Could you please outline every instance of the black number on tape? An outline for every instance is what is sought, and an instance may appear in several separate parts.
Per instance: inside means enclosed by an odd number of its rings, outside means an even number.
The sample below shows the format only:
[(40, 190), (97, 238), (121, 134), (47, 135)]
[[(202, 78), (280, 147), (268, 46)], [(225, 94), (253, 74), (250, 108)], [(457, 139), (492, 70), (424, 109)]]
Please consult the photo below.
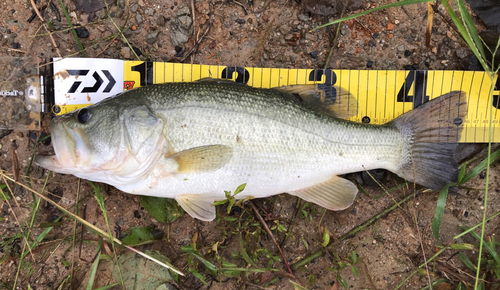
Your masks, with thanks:
[(131, 67), (131, 71), (135, 71), (140, 73), (140, 86), (150, 85), (153, 84), (153, 76), (154, 78), (153, 69), (153, 62), (143, 62), (143, 63)]
[[(95, 81), (94, 86), (90, 87), (84, 87), (81, 92), (84, 93), (96, 93), (100, 88), (104, 81), (96, 70), (92, 75)], [(103, 91), (105, 93), (109, 93), (116, 83), (116, 81), (109, 72), (108, 70), (102, 70), (102, 72), (108, 80), (108, 83)], [(89, 70), (67, 70), (68, 74), (74, 76), (86, 76), (89, 72)], [(82, 82), (80, 81), (75, 81), (72, 85), (68, 91), (68, 93), (75, 93)]]
[(337, 80), (337, 76), (336, 76), (335, 72), (329, 69), (321, 70), (323, 69), (318, 69), (311, 71), (309, 75), (309, 81), (321, 81), (321, 77), (325, 74), (325, 82), (321, 84), (318, 84), (318, 89), (322, 90), (324, 91), (326, 96), (334, 98), (333, 101), (335, 101), (336, 96), (337, 92), (335, 87), (332, 86), (335, 85), (335, 84)]
[(235, 81), (239, 83), (247, 84), (249, 80), (250, 76), (249, 72), (244, 68), (242, 67), (227, 67), (222, 70), (221, 77), (223, 79), (232, 79), (235, 72), (238, 74)]
[[(397, 102), (413, 102), (413, 109), (424, 103), (429, 101), (429, 97), (426, 93), (427, 77), (428, 76), (427, 71), (419, 70), (410, 70), (405, 80), (405, 82), (399, 91), (397, 98)], [(414, 94), (409, 96), (410, 88), (412, 87), (412, 83), (414, 87)]]

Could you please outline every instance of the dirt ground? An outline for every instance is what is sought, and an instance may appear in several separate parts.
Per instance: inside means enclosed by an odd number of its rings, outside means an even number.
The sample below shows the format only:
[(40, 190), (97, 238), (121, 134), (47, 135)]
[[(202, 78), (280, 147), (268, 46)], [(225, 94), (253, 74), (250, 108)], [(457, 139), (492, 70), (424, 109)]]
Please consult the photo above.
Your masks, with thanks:
[[(185, 63), (282, 68), (317, 68), (399, 70), (407, 68), (438, 70), (463, 69), (469, 53), (443, 13), (435, 13), (431, 46), (425, 46), (426, 3), (379, 11), (341, 24), (338, 37), (334, 42), (335, 26), (309, 32), (313, 28), (335, 17), (310, 13), (311, 7), (320, 7), (322, 1), (222, 1), (211, 4), (207, 1), (159, 0), (120, 1), (91, 13), (77, 10), (73, 1), (62, 0), (72, 22), (88, 29), (88, 37), (80, 39), (87, 57), (136, 59), (118, 31), (117, 26), (142, 60), (178, 62), (193, 48), (193, 37), (188, 28), (189, 41), (175, 46), (171, 38), (172, 22), (179, 18), (179, 11), (187, 11), (188, 19), (194, 17), (195, 33), (199, 39), (210, 25), (196, 51), (185, 59)], [(361, 182), (366, 194), (360, 193), (352, 208), (339, 212), (328, 211), (285, 194), (254, 201), (289, 262), (293, 264), (322, 250), (316, 258), (293, 270), (296, 280), (309, 289), (343, 289), (343, 280), (349, 289), (394, 289), (422, 264), (467, 227), (477, 225), (482, 217), (485, 181), (483, 173), (448, 196), (438, 242), (432, 235), (431, 224), (438, 195), (435, 191), (424, 191), (353, 235), (343, 236), (414, 192), (413, 186), (392, 191), (388, 194), (362, 174), (350, 174), (348, 178)], [(249, 203), (228, 213), (225, 205), (219, 207), (219, 218), (213, 222), (202, 222), (185, 215), (169, 225), (154, 220), (141, 206), (139, 197), (123, 193), (111, 187), (105, 187), (104, 200), (113, 236), (133, 226), (150, 226), (163, 232), (163, 239), (152, 244), (137, 247), (140, 251), (158, 250), (186, 275), (157, 289), (293, 289), (292, 280), (271, 237), (266, 233)], [(9, 205), (1, 200), (0, 241), (0, 289), (12, 289), (15, 280), (19, 289), (84, 289), (101, 239), (95, 233), (65, 217), (54, 227), (37, 247), (22, 260), (23, 264), (16, 276), (23, 244), (20, 234), (32, 217), (33, 195), (18, 185), (8, 182), (14, 193)], [(0, 56), (37, 56), (47, 61), (52, 57), (82, 56), (68, 25), (59, 2), (38, 1), (37, 7), (49, 6), (41, 13), (47, 18), (57, 49), (38, 18), (28, 21), (33, 12), (30, 1), (1, 1), (0, 20)], [(73, 213), (78, 200), (79, 214), (92, 224), (107, 231), (105, 219), (88, 183), (73, 176), (50, 173), (45, 194)], [(422, 289), (432, 280), (447, 279), (437, 289), (455, 289), (459, 281), (471, 283), (475, 273), (467, 269), (457, 256), (457, 250), (446, 250), (429, 266), (430, 276), (421, 271), (402, 284), (401, 289)], [(35, 142), (42, 132), (15, 131), (0, 138), (0, 168), (10, 177), (14, 166), (11, 147), (15, 148), (19, 162), (20, 182), (27, 184), (24, 177), (33, 151), (50, 153), (51, 144), (42, 144), (35, 149)], [(61, 212), (49, 203), (41, 202), (29, 237), (36, 240), (47, 226), (61, 216)], [(246, 270), (237, 275), (218, 275), (210, 272), (205, 265), (181, 250), (181, 246), (196, 245), (197, 254), (219, 267), (226, 261)], [(500, 210), (500, 167), (494, 162), (489, 177), (488, 216)], [(104, 258), (97, 269), (94, 289), (114, 283), (112, 263)], [(337, 14), (350, 13), (389, 3), (389, 1), (351, 1), (345, 10), (336, 6)], [(32, 187), (41, 192), (47, 172), (35, 166), (30, 174)], [(497, 217), (486, 224), (486, 236), (491, 237), (500, 232), (500, 221)], [(391, 174), (384, 174), (381, 183), (389, 187), (403, 182)], [(458, 239), (453, 243), (476, 243), (469, 234)], [(473, 262), (477, 262), (477, 250), (465, 252)], [(325, 231), (331, 235), (328, 247), (322, 246)], [(100, 252), (112, 255), (112, 248), (107, 244)], [(43, 132), (48, 133), (47, 122), (50, 116), (45, 115)], [(146, 289), (145, 284), (138, 283), (130, 289)], [(116, 247), (117, 255), (124, 255), (127, 251)], [(331, 57), (327, 58), (333, 42), (334, 47)], [(250, 269), (265, 269), (255, 273)]]

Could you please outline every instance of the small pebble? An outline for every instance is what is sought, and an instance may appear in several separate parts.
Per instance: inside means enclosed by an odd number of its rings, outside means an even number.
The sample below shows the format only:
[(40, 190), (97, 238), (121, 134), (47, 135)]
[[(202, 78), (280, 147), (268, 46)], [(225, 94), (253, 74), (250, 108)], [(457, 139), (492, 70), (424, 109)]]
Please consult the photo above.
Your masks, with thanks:
[(156, 42), (158, 38), (159, 31), (154, 31), (150, 33), (149, 33), (146, 38), (146, 42), (150, 44), (152, 44)]
[(311, 57), (314, 59), (316, 59), (318, 55), (318, 51), (314, 51), (310, 53)]
[(15, 49), (20, 49), (21, 47), (20, 43), (18, 42), (13, 42), (12, 44), (12, 48)]
[(411, 56), (412, 53), (410, 52), (412, 51), (406, 50), (405, 49), (404, 55), (407, 57)]
[(246, 22), (246, 20), (244, 19), (236, 19), (235, 22), (237, 22), (239, 24), (245, 24)]
[(162, 15), (158, 15), (156, 19), (156, 24), (159, 26), (164, 26), (165, 24), (165, 19)]
[(367, 62), (366, 66), (367, 68), (371, 68), (373, 66), (374, 62), (370, 60), (370, 61)]
[(77, 27), (75, 30), (76, 33), (79, 38), (88, 38), (89, 36), (89, 30), (88, 32), (87, 28), (83, 27)]
[(380, 33), (377, 32), (373, 33), (372, 37), (373, 35), (373, 38), (377, 39), (376, 38), (380, 35), (378, 34)]
[(122, 47), (120, 50), (120, 54), (123, 59), (129, 59), (131, 55), (131, 51), (129, 47)]
[(135, 16), (137, 24), (139, 25), (143, 23), (143, 18), (140, 14), (136, 14), (136, 18)]
[(133, 46), (132, 45), (132, 49), (137, 56), (139, 56), (143, 55), (142, 51), (138, 48)]

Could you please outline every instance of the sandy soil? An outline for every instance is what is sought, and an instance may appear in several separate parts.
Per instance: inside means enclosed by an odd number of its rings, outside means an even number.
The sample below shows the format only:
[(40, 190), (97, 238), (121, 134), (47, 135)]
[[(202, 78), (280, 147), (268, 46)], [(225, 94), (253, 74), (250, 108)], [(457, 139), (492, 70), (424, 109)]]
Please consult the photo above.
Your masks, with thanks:
[[(293, 271), (298, 281), (309, 289), (343, 289), (341, 279), (352, 289), (394, 289), (420, 265), (448, 243), (476, 243), (470, 234), (452, 241), (463, 229), (479, 223), (483, 213), (485, 175), (481, 174), (448, 197), (438, 242), (433, 238), (431, 226), (438, 195), (435, 191), (421, 192), (360, 231), (347, 237), (343, 236), (414, 192), (412, 186), (383, 195), (384, 191), (376, 185), (363, 184), (366, 194), (360, 194), (352, 208), (339, 212), (327, 211), (286, 194), (254, 201), (281, 247), (289, 263), (293, 264), (322, 249), (321, 255)], [(308, 33), (312, 27), (326, 22), (329, 17), (306, 12), (305, 3), (281, 1), (219, 1), (211, 5), (206, 1), (194, 1), (195, 31), (200, 37), (210, 23), (210, 29), (195, 52), (183, 62), (193, 63), (286, 68), (323, 68), (333, 41), (333, 53), (326, 64), (327, 68), (400, 70), (412, 65), (414, 69), (460, 69), (468, 52), (442, 14), (435, 14), (431, 47), (425, 47), (425, 20), (428, 8), (422, 4), (380, 11), (342, 24), (335, 42), (335, 26)], [(227, 214), (226, 206), (219, 206), (219, 220), (210, 223), (197, 221), (186, 214), (170, 225), (155, 221), (141, 206), (139, 197), (123, 193), (111, 187), (105, 187), (104, 200), (113, 235), (135, 226), (151, 226), (163, 232), (165, 237), (156, 243), (137, 247), (142, 251), (157, 250), (170, 259), (173, 265), (188, 275), (168, 284), (168, 289), (294, 289), (290, 277), (276, 247), (248, 204)], [(25, 257), (17, 281), (18, 289), (59, 289), (84, 289), (101, 237), (64, 216), (63, 222), (56, 225), (33, 251)], [(179, 62), (193, 46), (193, 37), (176, 49), (171, 40), (171, 24), (183, 6), (192, 7), (189, 1), (140, 0), (115, 3), (109, 5), (114, 21), (144, 60)], [(33, 11), (29, 1), (1, 1), (0, 12), (1, 56), (37, 56), (46, 60), (58, 56), (82, 56), (70, 31), (59, 3), (41, 13), (50, 18), (56, 49), (39, 19), (27, 22)], [(9, 181), (14, 196), (9, 205), (3, 201), (0, 224), (0, 289), (12, 289), (20, 261), (19, 256), (24, 245), (19, 232), (27, 228), (32, 212), (32, 193)], [(89, 37), (81, 39), (87, 57), (134, 59), (134, 55), (124, 42), (104, 8), (92, 13), (77, 10), (73, 1), (63, 0), (72, 22), (88, 28)], [(45, 194), (73, 213), (78, 200), (78, 214), (97, 227), (107, 231), (105, 219), (88, 183), (72, 176), (50, 173)], [(455, 289), (459, 281), (471, 283), (473, 273), (458, 259), (456, 250), (446, 250), (429, 266), (430, 276), (419, 273), (404, 283), (401, 289), (422, 289), (430, 280), (447, 279), (438, 289)], [(26, 184), (25, 174), (33, 151), (48, 153), (52, 150), (50, 144), (35, 146), (35, 141), (42, 133), (16, 130), (0, 139), (0, 168), (11, 175), (13, 166), (11, 144), (19, 161), (20, 182)], [(191, 265), (181, 247), (195, 244), (199, 255), (217, 266), (224, 260), (246, 269), (267, 269), (264, 273), (244, 273), (235, 277), (215, 275), (196, 259)], [(41, 202), (29, 238), (39, 237), (47, 225), (61, 216), (61, 212), (49, 203)], [(496, 162), (490, 169), (487, 216), (500, 211), (499, 167)], [(114, 283), (112, 264), (103, 259), (97, 271), (94, 288)], [(47, 173), (36, 166), (30, 174), (32, 187), (40, 192)], [(497, 218), (486, 224), (486, 236), (491, 237), (500, 231), (500, 222)], [(363, 1), (358, 7), (352, 2), (347, 10), (361, 10), (390, 2)], [(403, 181), (387, 173), (381, 182), (388, 187)], [(478, 251), (464, 251), (475, 264)], [(206, 285), (188, 269), (196, 269), (206, 280)], [(323, 247), (325, 229), (330, 235), (330, 245)], [(250, 266), (242, 256), (245, 251), (255, 264)], [(44, 117), (43, 131), (48, 133), (48, 115)], [(347, 176), (358, 181), (364, 178), (360, 173)], [(101, 253), (113, 255), (107, 244)], [(118, 255), (124, 254), (125, 250), (117, 248)], [(144, 283), (133, 289), (145, 289)], [(213, 22), (208, 14), (213, 8)]]

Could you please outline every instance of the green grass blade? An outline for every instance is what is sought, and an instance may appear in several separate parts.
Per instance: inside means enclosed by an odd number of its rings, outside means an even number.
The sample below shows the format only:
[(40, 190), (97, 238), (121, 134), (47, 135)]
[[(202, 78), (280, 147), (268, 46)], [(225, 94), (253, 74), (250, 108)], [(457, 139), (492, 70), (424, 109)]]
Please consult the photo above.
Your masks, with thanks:
[(100, 250), (102, 245), (100, 241), (97, 248), (97, 255), (90, 269), (90, 271), (88, 281), (85, 289), (88, 290), (92, 290), (93, 288), (93, 284), (95, 280), (96, 274), (100, 259)]
[(476, 271), (476, 267), (475, 266), (472, 262), (463, 252), (459, 252), (458, 254), (458, 258), (462, 261), (463, 264), (473, 271)]
[(472, 231), (471, 230), (470, 234), (481, 243), (485, 247), (496, 262), (496, 263), (500, 265), (500, 257), (497, 252), (496, 252), (494, 247), (489, 243), (482, 240), (480, 236), (474, 232)]
[(482, 161), (475, 167), (466, 174), (463, 177), (459, 185), (461, 185), (469, 181), (478, 175), (484, 170), (492, 163), (497, 160), (500, 155), (500, 149), (498, 149), (498, 150), (492, 153), (490, 157), (490, 161), (488, 164), (488, 159), (485, 159)]
[[(452, 239), (456, 240), (461, 237), (467, 234), (472, 231), (478, 227), (482, 225), (482, 222), (481, 222), (459, 234)], [(500, 215), (500, 211), (497, 212), (486, 219), (485, 222), (487, 222)]]
[(331, 25), (348, 20), (363, 16), (370, 13), (389, 8), (394, 7), (403, 6), (413, 4), (424, 3), (433, 1), (435, 0), (402, 0), (404, 1), (397, 2), (382, 6), (371, 9), (357, 13), (352, 15), (337, 19), (328, 23), (322, 25), (313, 29), (313, 30), (322, 28)]
[(465, 28), (460, 19), (455, 12), (452, 7), (448, 6), (448, 0), (441, 0), (442, 5), (445, 7), (448, 14), (459, 31), (460, 34), (463, 38), (467, 45), (478, 59), (482, 66), (488, 72), (490, 69), (485, 59), (481, 54), (478, 48), (474, 43), (474, 41), (471, 37), (467, 29)]
[[(77, 43), (78, 47), (81, 52), (83, 57), (87, 57), (86, 53), (75, 30), (76, 29), (71, 29), (71, 31)], [(63, 2), (63, 0), (59, 0), (60, 5), (63, 12), (68, 23), (71, 28), (74, 28), (69, 15), (65, 6)]]
[(461, 14), (463, 22), (466, 24), (465, 27), (468, 33), (476, 47), (482, 57), (485, 57), (485, 54), (483, 45), (478, 32), (476, 28), (472, 18), (468, 10), (467, 9), (463, 0), (457, 0), (457, 5)]
[(442, 220), (443, 215), (447, 197), (450, 184), (447, 184), (439, 193), (439, 194), (436, 206), (434, 217), (432, 221), (432, 231), (434, 236), (436, 240), (439, 240), (439, 231)]

